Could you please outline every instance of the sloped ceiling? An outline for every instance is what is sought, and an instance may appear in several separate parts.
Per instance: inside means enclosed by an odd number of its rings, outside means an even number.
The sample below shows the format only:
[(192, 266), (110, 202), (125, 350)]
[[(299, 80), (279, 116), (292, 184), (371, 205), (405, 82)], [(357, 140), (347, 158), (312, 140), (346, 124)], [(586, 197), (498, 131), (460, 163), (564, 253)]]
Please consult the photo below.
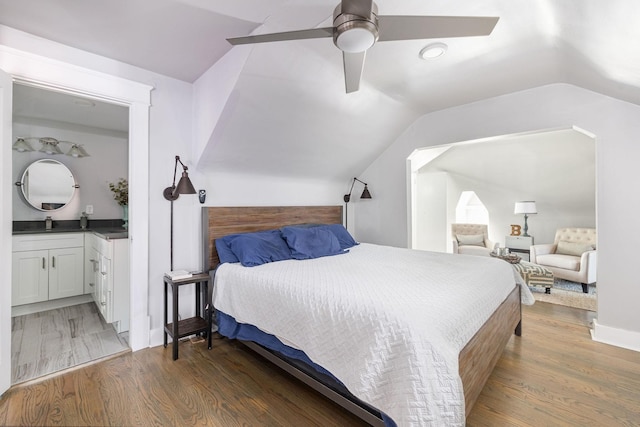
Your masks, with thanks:
[[(481, 2), (470, 0), (378, 0), (380, 15), (448, 15), (497, 16), (501, 18), (491, 36), (438, 40), (450, 45), (445, 57), (427, 62), (418, 58), (418, 51), (430, 41), (379, 42), (368, 51), (360, 92), (344, 93), (341, 55), (330, 39), (283, 42), (233, 48), (250, 50), (232, 95), (233, 103), (224, 113), (224, 129), (204, 152), (207, 167), (291, 176), (347, 179), (365, 168), (416, 118), (433, 111), (551, 83), (566, 82), (640, 105), (640, 50), (635, 46), (640, 38), (640, 3), (633, 0), (596, 1), (592, 0), (489, 0)], [(192, 83), (232, 48), (225, 38), (250, 34), (328, 26), (337, 0), (114, 0), (99, 2), (82, 2), (71, 0), (31, 0), (27, 2), (0, 0), (0, 24)]]
[(461, 143), (452, 145), (446, 151), (439, 148), (429, 149), (438, 151), (439, 155), (419, 169), (419, 173), (446, 172), (455, 176), (463, 177), (469, 182), (476, 182), (485, 187), (503, 190), (507, 189), (515, 194), (520, 194), (531, 200), (544, 201), (545, 208), (558, 207), (579, 211), (593, 212), (595, 208), (596, 181), (595, 170), (595, 138), (573, 129), (566, 129), (530, 134), (496, 138), (476, 143)]

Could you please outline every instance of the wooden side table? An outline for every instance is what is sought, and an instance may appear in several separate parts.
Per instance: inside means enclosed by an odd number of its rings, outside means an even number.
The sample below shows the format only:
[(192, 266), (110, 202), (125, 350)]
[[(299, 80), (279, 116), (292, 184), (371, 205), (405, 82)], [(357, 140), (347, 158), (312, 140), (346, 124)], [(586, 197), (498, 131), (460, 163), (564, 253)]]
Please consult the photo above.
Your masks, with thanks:
[[(212, 312), (208, 298), (208, 290), (210, 279), (209, 273), (198, 273), (186, 278), (174, 280), (167, 276), (164, 276), (164, 347), (167, 348), (167, 336), (171, 336), (173, 343), (173, 360), (178, 360), (178, 348), (179, 338), (195, 334), (206, 333), (208, 341), (208, 348), (211, 349), (212, 345), (212, 336), (211, 332)], [(195, 284), (196, 288), (195, 297), (195, 316), (188, 319), (178, 320), (178, 302), (179, 288), (184, 285)], [(168, 288), (170, 285), (172, 289), (172, 323), (168, 323)]]

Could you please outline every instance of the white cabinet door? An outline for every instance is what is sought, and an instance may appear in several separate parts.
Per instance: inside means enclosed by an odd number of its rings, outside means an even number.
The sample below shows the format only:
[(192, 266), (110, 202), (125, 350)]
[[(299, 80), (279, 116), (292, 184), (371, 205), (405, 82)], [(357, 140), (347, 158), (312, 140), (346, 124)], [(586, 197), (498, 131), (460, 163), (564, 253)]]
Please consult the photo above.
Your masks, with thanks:
[(82, 247), (73, 248), (51, 249), (49, 252), (49, 300), (80, 295), (84, 294), (84, 251)]
[(48, 261), (49, 251), (45, 250), (39, 250), (37, 251), (15, 252), (12, 255), (12, 296), (11, 301), (13, 306), (44, 301), (48, 300)]
[(99, 255), (95, 248), (95, 247), (85, 247), (85, 294), (90, 294), (97, 305), (98, 303), (98, 282), (100, 274), (99, 261)]

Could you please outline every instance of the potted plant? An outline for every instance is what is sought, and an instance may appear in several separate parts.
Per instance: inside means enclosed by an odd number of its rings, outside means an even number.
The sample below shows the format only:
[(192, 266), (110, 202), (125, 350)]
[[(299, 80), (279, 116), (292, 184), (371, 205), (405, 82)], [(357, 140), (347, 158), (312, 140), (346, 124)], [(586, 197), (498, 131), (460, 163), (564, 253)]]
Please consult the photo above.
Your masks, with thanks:
[(128, 227), (128, 181), (124, 178), (120, 178), (117, 182), (113, 183), (110, 181), (108, 185), (113, 194), (114, 199), (119, 205), (123, 207), (123, 227), (126, 228)]

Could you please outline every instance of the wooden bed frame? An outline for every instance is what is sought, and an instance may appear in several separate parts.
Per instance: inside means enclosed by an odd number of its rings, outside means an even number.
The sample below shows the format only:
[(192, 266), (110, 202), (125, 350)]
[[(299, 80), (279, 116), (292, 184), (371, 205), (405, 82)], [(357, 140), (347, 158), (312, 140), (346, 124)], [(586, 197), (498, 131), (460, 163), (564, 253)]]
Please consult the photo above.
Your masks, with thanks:
[[(203, 264), (206, 271), (214, 270), (219, 262), (214, 240), (229, 234), (275, 229), (287, 225), (311, 223), (326, 224), (343, 223), (342, 206), (295, 206), (291, 207), (202, 207), (203, 242)], [(514, 289), (487, 321), (462, 350), (459, 356), (459, 372), (462, 379), (467, 417), (512, 334), (521, 335), (521, 316), (520, 287), (514, 283)], [(310, 377), (308, 372), (253, 343), (245, 343), (255, 351), (372, 425), (383, 425), (378, 412), (352, 396), (348, 396), (332, 387), (320, 382), (318, 378)]]

